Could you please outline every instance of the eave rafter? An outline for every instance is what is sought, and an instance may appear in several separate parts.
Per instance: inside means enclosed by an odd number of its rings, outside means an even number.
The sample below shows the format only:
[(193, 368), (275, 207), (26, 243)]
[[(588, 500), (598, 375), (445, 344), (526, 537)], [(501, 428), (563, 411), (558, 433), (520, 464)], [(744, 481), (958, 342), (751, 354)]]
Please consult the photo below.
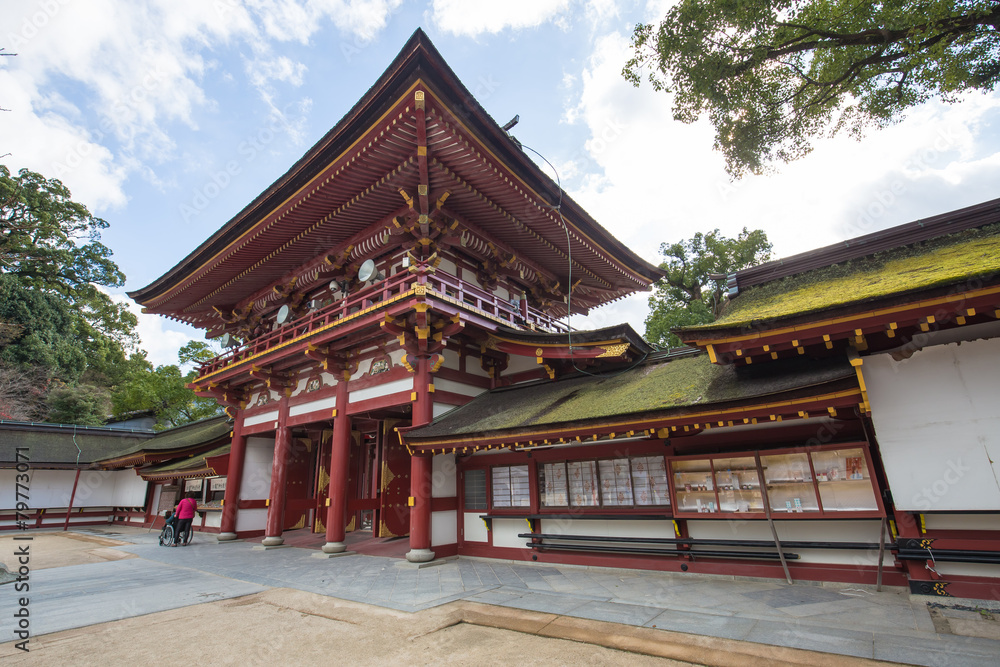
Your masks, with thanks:
[[(553, 213), (554, 207), (529, 188), (503, 166), (495, 162), (495, 157), (486, 155), (470, 144), (467, 138), (456, 128), (465, 126), (438, 103), (430, 113), (438, 120), (443, 131), (449, 134), (453, 140), (465, 146), (469, 157), (476, 160), (484, 171), (491, 174), (498, 185), (513, 190), (523, 198), (526, 204), (559, 228), (566, 229), (573, 240), (602, 262), (605, 266), (641, 289), (645, 289), (649, 281), (645, 280), (617, 263), (610, 260), (607, 255), (599, 250), (600, 244), (595, 243), (574, 226), (569, 224), (558, 212)], [(524, 225), (510, 215), (509, 219), (525, 231), (532, 231)], [(556, 246), (544, 241), (551, 249), (559, 251)], [(448, 167), (438, 162), (444, 169)], [(581, 264), (580, 269), (586, 269)]]
[[(307, 236), (315, 232), (325, 225), (336, 219), (340, 215), (359, 203), (366, 197), (403, 172), (413, 161), (412, 156), (386, 174), (375, 183), (369, 186), (349, 200), (278, 247), (272, 250), (268, 254), (185, 309), (185, 312), (189, 312), (208, 302), (222, 291), (254, 271), (260, 268), (279, 254), (285, 251), (292, 245), (301, 241)], [(278, 222), (292, 211), (275, 216), (274, 222)], [(332, 176), (326, 180), (332, 180)]]
[(678, 436), (687, 436), (714, 429), (770, 422), (777, 423), (792, 420), (805, 420), (838, 416), (838, 411), (850, 411), (861, 404), (862, 396), (859, 387), (840, 391), (785, 400), (766, 401), (739, 406), (724, 407), (660, 416), (642, 415), (624, 416), (584, 423), (540, 424), (534, 428), (522, 428), (505, 432), (477, 433), (406, 442), (409, 450), (438, 453), (453, 452), (467, 454), (486, 449), (503, 449), (518, 450), (557, 445), (641, 437), (662, 439)]
[(874, 341), (882, 348), (903, 345), (915, 336), (929, 331), (1000, 319), (1000, 285), (982, 289), (925, 299), (907, 304), (878, 308), (833, 318), (818, 319), (796, 325), (787, 325), (745, 333), (717, 332), (715, 337), (708, 337), (705, 332), (693, 331), (682, 335), (684, 342), (705, 349), (713, 363), (751, 364), (757, 359), (776, 359), (783, 356), (804, 355), (809, 348), (832, 349), (838, 345), (846, 345), (859, 351), (866, 351)]

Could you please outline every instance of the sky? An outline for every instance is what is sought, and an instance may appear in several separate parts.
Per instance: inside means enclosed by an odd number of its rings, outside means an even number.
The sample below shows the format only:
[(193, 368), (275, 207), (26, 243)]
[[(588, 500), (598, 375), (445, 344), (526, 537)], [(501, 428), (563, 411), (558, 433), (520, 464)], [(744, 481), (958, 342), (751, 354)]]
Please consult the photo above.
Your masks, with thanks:
[[(5, 0), (0, 6), (0, 47), (17, 56), (0, 58), (0, 162), (14, 171), (25, 167), (66, 183), (75, 199), (111, 225), (101, 236), (128, 280), (113, 296), (122, 301), (172, 268), (286, 171), (337, 122), (377, 79), (417, 27), (422, 27), (461, 80), (498, 123), (520, 115), (512, 134), (551, 161), (565, 190), (617, 238), (654, 265), (660, 263), (659, 247), (714, 229), (733, 237), (744, 227), (764, 229), (778, 258), (1000, 196), (1000, 93), (968, 95), (956, 104), (930, 103), (912, 110), (906, 119), (859, 142), (845, 136), (822, 139), (808, 157), (780, 167), (778, 173), (729, 181), (707, 120), (687, 125), (672, 120), (670, 96), (647, 85), (635, 88), (621, 77), (634, 25), (661, 19), (670, 1), (554, 0), (431, 0)], [(177, 363), (177, 350), (190, 339), (203, 339), (200, 331), (156, 316), (140, 315), (141, 345), (154, 365)], [(573, 327), (592, 328), (627, 322), (642, 334), (649, 294), (639, 294), (573, 318)]]

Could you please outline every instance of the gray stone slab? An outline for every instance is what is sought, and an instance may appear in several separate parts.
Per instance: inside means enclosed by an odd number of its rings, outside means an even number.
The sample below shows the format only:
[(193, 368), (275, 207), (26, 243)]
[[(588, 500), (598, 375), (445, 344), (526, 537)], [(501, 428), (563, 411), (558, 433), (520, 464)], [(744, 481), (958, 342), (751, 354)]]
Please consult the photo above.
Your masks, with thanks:
[(729, 616), (680, 612), (672, 610), (667, 610), (659, 614), (645, 624), (648, 627), (686, 633), (710, 636), (729, 639), (742, 640), (750, 633), (757, 621), (751, 618), (736, 618)]
[(635, 605), (612, 602), (598, 601), (587, 601), (572, 610), (571, 616), (594, 620), (605, 621), (630, 625), (641, 626), (647, 623), (653, 618), (661, 613), (660, 609)]
[(574, 611), (585, 604), (590, 604), (592, 601), (577, 598), (569, 596), (541, 593), (528, 593), (500, 604), (518, 609), (563, 615), (578, 616)]
[[(128, 559), (39, 570), (31, 574), (29, 604), (32, 637), (54, 632), (212, 601), (242, 596), (266, 590), (263, 586), (191, 570), (138, 559)], [(0, 636), (13, 637), (13, 616), (5, 614), (0, 617)]]
[(779, 622), (759, 619), (744, 639), (753, 642), (868, 658), (872, 658), (874, 653), (873, 645), (874, 637), (872, 633), (856, 630), (818, 627), (792, 621)]
[(982, 639), (942, 635), (930, 637), (903, 637), (891, 634), (878, 633), (875, 637), (874, 654), (875, 659), (918, 665), (925, 665), (935, 667), (977, 667), (1000, 664), (1000, 642)]

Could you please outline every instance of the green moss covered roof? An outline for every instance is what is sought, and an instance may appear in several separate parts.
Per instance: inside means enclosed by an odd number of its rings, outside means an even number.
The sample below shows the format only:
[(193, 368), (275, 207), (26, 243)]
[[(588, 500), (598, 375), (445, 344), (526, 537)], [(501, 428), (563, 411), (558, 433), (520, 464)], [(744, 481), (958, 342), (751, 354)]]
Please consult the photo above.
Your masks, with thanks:
[(203, 468), (207, 465), (206, 460), (209, 457), (217, 456), (229, 453), (231, 445), (229, 443), (199, 454), (194, 456), (177, 459), (165, 464), (152, 466), (142, 470), (142, 475), (157, 475), (169, 472), (183, 472), (189, 470), (198, 470)]
[(199, 445), (206, 444), (223, 437), (228, 437), (231, 430), (231, 425), (226, 415), (206, 419), (160, 432), (150, 439), (120, 450), (104, 458), (110, 460), (141, 452), (157, 452), (181, 450)]
[(788, 318), (964, 282), (1000, 272), (1000, 223), (976, 229), (971, 229), (921, 243), (889, 250), (859, 259), (806, 272), (750, 288), (733, 299), (721, 317), (709, 324), (683, 328), (682, 332), (734, 328), (748, 325), (755, 322)]
[(660, 414), (674, 410), (747, 400), (854, 377), (855, 373), (846, 358), (833, 358), (817, 361), (798, 358), (768, 364), (766, 369), (713, 365), (705, 354), (697, 354), (654, 361), (616, 375), (575, 377), (559, 381), (509, 387), (484, 393), (465, 405), (442, 415), (431, 425), (408, 432), (407, 441), (418, 445), (422, 439), (529, 429), (560, 424), (588, 422), (617, 417)]
[(91, 463), (108, 457), (115, 452), (125, 449), (141, 449), (152, 437), (152, 432), (134, 431), (102, 427), (78, 427), (59, 425), (33, 424), (21, 422), (2, 422), (0, 426), (0, 461), (6, 468), (14, 464), (17, 448), (26, 448), (28, 463), (31, 467), (59, 466)]

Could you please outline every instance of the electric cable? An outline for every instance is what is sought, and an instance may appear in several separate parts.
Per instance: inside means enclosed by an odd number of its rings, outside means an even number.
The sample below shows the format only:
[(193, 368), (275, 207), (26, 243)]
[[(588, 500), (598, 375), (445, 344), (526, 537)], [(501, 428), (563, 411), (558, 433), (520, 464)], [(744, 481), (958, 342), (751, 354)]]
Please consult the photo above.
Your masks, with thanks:
[(546, 206), (555, 211), (558, 215), (566, 236), (568, 264), (567, 287), (567, 335), (571, 364), (577, 372), (594, 377), (615, 377), (632, 370), (644, 362), (649, 355), (648, 351), (644, 352), (641, 358), (630, 366), (610, 374), (592, 373), (578, 367), (573, 356), (572, 327), (572, 292), (573, 288), (572, 275), (572, 254), (571, 241), (567, 223), (561, 211), (563, 195), (559, 173), (555, 166), (543, 155), (535, 149), (515, 139), (508, 133), (509, 137), (516, 142), (519, 147), (529, 150), (538, 156), (551, 168), (555, 175), (558, 192), (558, 201), (556, 206)]

